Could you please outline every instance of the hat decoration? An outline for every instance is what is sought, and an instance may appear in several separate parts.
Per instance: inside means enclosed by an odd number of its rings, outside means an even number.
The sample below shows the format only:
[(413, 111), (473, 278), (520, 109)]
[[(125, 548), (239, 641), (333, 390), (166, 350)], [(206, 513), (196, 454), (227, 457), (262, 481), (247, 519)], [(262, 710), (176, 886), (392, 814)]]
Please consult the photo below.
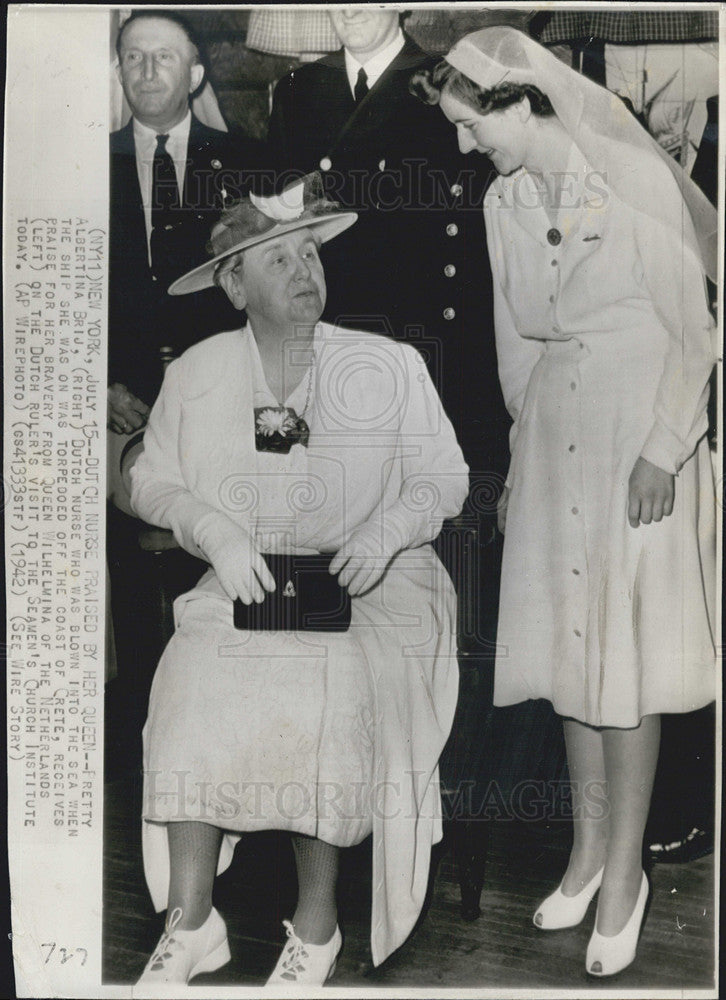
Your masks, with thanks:
[(169, 288), (169, 295), (180, 295), (194, 292), (213, 286), (215, 270), (226, 258), (251, 247), (302, 228), (314, 228), (322, 243), (332, 239), (353, 224), (357, 218), (357, 213), (341, 211), (339, 204), (326, 198), (323, 188), (321, 175), (316, 171), (296, 181), (276, 195), (265, 197), (252, 193), (226, 209), (212, 230), (207, 249), (212, 259), (195, 268), (175, 281)]

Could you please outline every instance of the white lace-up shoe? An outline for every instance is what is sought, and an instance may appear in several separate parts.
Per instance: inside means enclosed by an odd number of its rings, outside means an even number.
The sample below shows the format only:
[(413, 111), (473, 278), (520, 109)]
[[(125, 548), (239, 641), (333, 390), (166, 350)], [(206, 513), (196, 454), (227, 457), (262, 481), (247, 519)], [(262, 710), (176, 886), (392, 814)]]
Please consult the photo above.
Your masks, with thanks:
[(213, 908), (204, 924), (196, 930), (185, 930), (176, 928), (182, 917), (182, 908), (176, 907), (169, 916), (165, 929), (137, 984), (141, 986), (185, 984), (194, 976), (203, 972), (212, 972), (229, 962), (231, 957), (225, 922), (217, 910)]
[(288, 939), (272, 974), (267, 981), (267, 985), (299, 985), (322, 986), (334, 973), (338, 954), (342, 945), (342, 938), (340, 930), (337, 926), (331, 939), (325, 945), (316, 945), (305, 943), (295, 934), (293, 924), (285, 919), (282, 924), (286, 929)]

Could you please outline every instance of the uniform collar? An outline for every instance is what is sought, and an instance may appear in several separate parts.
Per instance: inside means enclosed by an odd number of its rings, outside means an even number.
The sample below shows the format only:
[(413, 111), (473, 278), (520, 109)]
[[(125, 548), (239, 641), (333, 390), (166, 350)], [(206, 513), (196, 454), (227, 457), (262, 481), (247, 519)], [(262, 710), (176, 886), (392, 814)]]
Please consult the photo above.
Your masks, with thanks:
[[(423, 51), (410, 36), (403, 31), (404, 45), (388, 69), (394, 68), (398, 70), (416, 70), (424, 63), (433, 65), (437, 60)], [(310, 66), (323, 67), (344, 73), (346, 69), (344, 48), (341, 48), (322, 57)]]
[(346, 49), (344, 49), (345, 66), (349, 84), (353, 93), (359, 71), (362, 67), (366, 74), (369, 89), (373, 87), (377, 81), (398, 55), (405, 46), (405, 37), (400, 27), (397, 34), (392, 42), (363, 65)]

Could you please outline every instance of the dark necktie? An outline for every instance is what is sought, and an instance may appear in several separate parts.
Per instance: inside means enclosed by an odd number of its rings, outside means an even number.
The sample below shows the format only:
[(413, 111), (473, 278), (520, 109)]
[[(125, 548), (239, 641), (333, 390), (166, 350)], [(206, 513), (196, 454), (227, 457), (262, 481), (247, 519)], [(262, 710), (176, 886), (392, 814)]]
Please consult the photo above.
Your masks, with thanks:
[(175, 167), (171, 156), (165, 147), (169, 136), (164, 133), (156, 137), (157, 145), (153, 161), (152, 186), (152, 210), (151, 215), (152, 231), (150, 240), (153, 271), (159, 275), (169, 267), (168, 238), (164, 235), (171, 232), (179, 220), (180, 200)]
[(364, 99), (368, 92), (367, 74), (365, 70), (362, 66), (359, 70), (354, 90), (354, 96), (356, 104), (360, 103)]

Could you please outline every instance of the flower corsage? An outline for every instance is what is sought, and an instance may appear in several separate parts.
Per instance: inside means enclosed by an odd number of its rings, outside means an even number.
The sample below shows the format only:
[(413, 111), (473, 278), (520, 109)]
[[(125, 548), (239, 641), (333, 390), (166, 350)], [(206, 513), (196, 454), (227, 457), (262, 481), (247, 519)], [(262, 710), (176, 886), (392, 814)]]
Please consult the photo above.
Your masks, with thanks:
[(307, 446), (309, 438), (309, 428), (305, 420), (297, 415), (294, 409), (287, 407), (269, 407), (254, 408), (255, 420), (255, 435), (256, 451), (288, 454), (292, 446), (297, 443)]

